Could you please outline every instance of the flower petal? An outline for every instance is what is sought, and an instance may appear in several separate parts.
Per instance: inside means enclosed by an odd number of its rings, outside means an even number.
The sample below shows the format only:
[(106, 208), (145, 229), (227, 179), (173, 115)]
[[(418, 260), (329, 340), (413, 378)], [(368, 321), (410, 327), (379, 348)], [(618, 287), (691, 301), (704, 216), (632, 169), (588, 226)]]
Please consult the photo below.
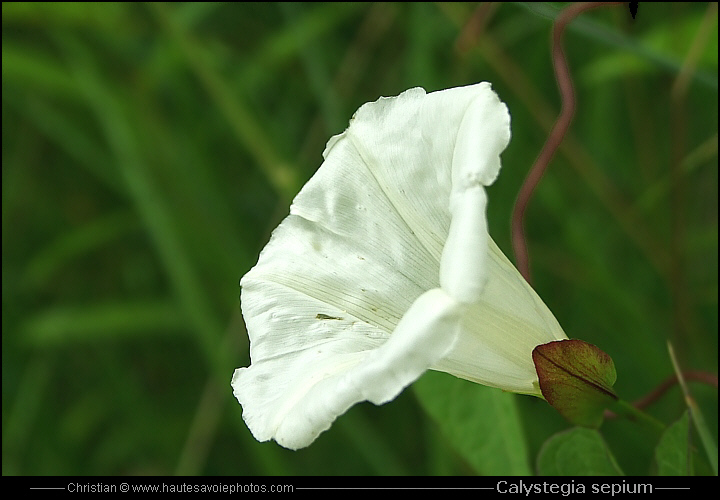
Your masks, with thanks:
[(459, 130), (452, 158), (452, 173), (453, 193), (462, 192), (469, 187), (479, 184), (489, 186), (495, 181), (501, 166), (500, 155), (507, 146), (510, 140), (510, 117), (506, 106), (494, 92), (485, 92), (477, 94), (465, 112)]
[(442, 287), (455, 298), (465, 303), (471, 303), (479, 300), (485, 287), (488, 275), (488, 266), (487, 262), (489, 234), (487, 228), (486, 214), (487, 196), (483, 186), (478, 185), (459, 193), (452, 204), (453, 217), (447, 241), (442, 255), (440, 269), (440, 282)]
[(490, 238), (488, 259), (488, 279), (480, 301), (472, 304), (465, 310), (463, 327), (452, 351), (432, 368), (455, 375), (461, 378), (508, 391), (540, 396), (541, 392), (532, 360), (532, 351), (538, 345), (567, 338), (557, 320), (541, 299), (497, 246)]
[(481, 92), (473, 99), (462, 118), (452, 157), (452, 186), (449, 205), (452, 220), (448, 238), (445, 244), (441, 260), (440, 277), (441, 286), (457, 299), (467, 304), (480, 300), (487, 278), (488, 234), (486, 216), (487, 197), (483, 187), (493, 183), (500, 169), (500, 155), (510, 141), (510, 118), (507, 108), (493, 92)]
[[(380, 346), (356, 341), (351, 336), (331, 343), (318, 343), (315, 347), (256, 362), (249, 368), (240, 368), (235, 371), (232, 383), (236, 397), (244, 409), (243, 417), (256, 438), (261, 441), (273, 438), (280, 444), (291, 449), (307, 446), (339, 416), (356, 403), (367, 400), (379, 405), (391, 400), (450, 350), (460, 327), (462, 306), (439, 288), (425, 293), (414, 302), (389, 339)], [(347, 318), (319, 318), (329, 321), (346, 321)], [(354, 335), (360, 336), (364, 327), (360, 325)]]

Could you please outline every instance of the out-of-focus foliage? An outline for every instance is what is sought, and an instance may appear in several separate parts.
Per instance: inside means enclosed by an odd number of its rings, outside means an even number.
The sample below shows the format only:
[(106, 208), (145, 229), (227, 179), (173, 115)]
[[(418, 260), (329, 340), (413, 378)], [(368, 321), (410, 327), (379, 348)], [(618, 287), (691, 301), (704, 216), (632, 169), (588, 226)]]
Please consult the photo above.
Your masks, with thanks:
[[(503, 157), (503, 171), (490, 192), (490, 229), (498, 244), (510, 255), (509, 216), (520, 185), (542, 146), (560, 106), (550, 55), (551, 22), (563, 4), (332, 3), (280, 4), (264, 3), (111, 4), (3, 3), (2, 66), (2, 410), (3, 474), (482, 474), (483, 451), (456, 449), (460, 428), (482, 404), (439, 407), (428, 390), (456, 382), (441, 373), (386, 406), (357, 405), (307, 449), (292, 453), (272, 443), (256, 443), (246, 428), (229, 386), (233, 368), (249, 364), (248, 344), (238, 306), (238, 279), (253, 265), (270, 232), (287, 213), (290, 200), (320, 164), (325, 141), (342, 130), (360, 104), (419, 85), (430, 91), (489, 80), (512, 113), (513, 139)], [(640, 398), (673, 373), (665, 342), (672, 341), (683, 369), (717, 373), (717, 7), (702, 3), (642, 3), (635, 22), (625, 7), (594, 9), (569, 26), (565, 45), (578, 96), (574, 126), (534, 195), (526, 220), (535, 287), (569, 334), (595, 344), (612, 356), (618, 372), (617, 393), (628, 400)], [(535, 398), (512, 396), (512, 417), (523, 429), (512, 448), (526, 455), (512, 470), (537, 470), (536, 458), (544, 441), (569, 426), (549, 405)], [(630, 421), (611, 420), (600, 430), (619, 467), (627, 474), (651, 473), (657, 440)], [(690, 387), (717, 442), (717, 390), (690, 380)], [(685, 409), (679, 388), (673, 388), (648, 409), (666, 424), (679, 420)], [(486, 402), (488, 389), (472, 385), (456, 392)], [(702, 453), (693, 455), (696, 473), (708, 472)], [(493, 427), (484, 417), (477, 432)]]

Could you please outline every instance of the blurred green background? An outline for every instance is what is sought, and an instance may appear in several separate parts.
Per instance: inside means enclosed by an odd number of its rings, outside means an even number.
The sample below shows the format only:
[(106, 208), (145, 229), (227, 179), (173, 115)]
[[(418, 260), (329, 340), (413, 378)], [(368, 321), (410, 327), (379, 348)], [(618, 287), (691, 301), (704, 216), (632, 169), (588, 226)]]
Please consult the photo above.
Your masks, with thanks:
[[(520, 185), (543, 144), (560, 106), (550, 55), (551, 22), (563, 4), (301, 3), (77, 4), (2, 3), (2, 474), (191, 474), (214, 475), (299, 474), (480, 474), (452, 446), (410, 389), (387, 406), (356, 405), (309, 448), (293, 453), (271, 443), (256, 443), (245, 426), (229, 384), (234, 368), (249, 364), (247, 337), (239, 311), (238, 280), (252, 265), (295, 194), (320, 164), (325, 141), (343, 130), (359, 105), (419, 85), (430, 91), (488, 80), (512, 113), (513, 140), (503, 156), (503, 171), (490, 192), (490, 232), (510, 256), (510, 213)], [(573, 127), (531, 201), (526, 221), (535, 286), (569, 335), (596, 344), (613, 357), (618, 371), (617, 391), (628, 401), (640, 398), (673, 373), (665, 342), (672, 341), (683, 368), (717, 374), (717, 3), (642, 3), (635, 22), (625, 7), (595, 9), (575, 21), (567, 30), (565, 45), (577, 92), (577, 110)], [(650, 473), (653, 443), (630, 422), (606, 421), (602, 431), (620, 464), (629, 475)], [(519, 407), (531, 469), (543, 440), (568, 426), (544, 401), (514, 396)], [(717, 443), (717, 389), (703, 384), (690, 384)], [(676, 386), (648, 410), (668, 424), (678, 418), (685, 407)], [(491, 390), (472, 385), (469, 393)]]

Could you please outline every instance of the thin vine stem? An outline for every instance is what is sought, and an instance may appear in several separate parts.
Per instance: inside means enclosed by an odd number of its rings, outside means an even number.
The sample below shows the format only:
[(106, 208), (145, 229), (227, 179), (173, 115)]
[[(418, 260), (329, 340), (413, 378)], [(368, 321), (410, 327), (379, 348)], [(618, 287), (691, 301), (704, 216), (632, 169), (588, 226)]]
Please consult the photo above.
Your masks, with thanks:
[[(678, 376), (674, 374), (668, 377), (664, 380), (654, 389), (649, 393), (631, 404), (637, 409), (641, 410), (658, 400), (671, 388), (679, 382)], [(681, 373), (685, 380), (698, 382), (718, 388), (718, 380), (717, 375), (708, 372), (700, 371), (685, 371)], [(606, 410), (605, 415), (605, 419), (612, 419), (619, 416), (610, 410)]]
[(619, 413), (657, 432), (663, 432), (666, 428), (665, 424), (648, 414), (639, 409), (635, 406), (622, 400), (617, 400), (614, 406), (617, 408)]
[(582, 13), (593, 8), (610, 5), (623, 5), (623, 2), (581, 2), (573, 4), (561, 11), (554, 23), (552, 46), (553, 63), (562, 101), (561, 111), (535, 163), (529, 172), (520, 190), (512, 215), (512, 241), (518, 269), (527, 281), (531, 283), (531, 278), (528, 249), (524, 229), (524, 215), (531, 197), (547, 167), (564, 138), (572, 121), (576, 105), (575, 96), (572, 79), (562, 45), (562, 39), (566, 26), (574, 19)]

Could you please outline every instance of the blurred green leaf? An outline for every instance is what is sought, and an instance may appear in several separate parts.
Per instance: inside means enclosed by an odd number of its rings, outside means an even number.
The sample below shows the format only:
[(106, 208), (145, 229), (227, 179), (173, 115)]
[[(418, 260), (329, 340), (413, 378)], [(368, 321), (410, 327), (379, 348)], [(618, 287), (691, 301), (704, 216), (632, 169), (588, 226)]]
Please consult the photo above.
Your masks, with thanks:
[(125, 236), (130, 232), (139, 230), (138, 219), (132, 214), (125, 211), (105, 215), (92, 222), (64, 234), (44, 248), (30, 259), (26, 272), (26, 286), (35, 287), (45, 285), (52, 275), (63, 267), (68, 265), (68, 261), (79, 259), (97, 251), (99, 247), (109, 244)]
[(661, 438), (655, 450), (655, 459), (657, 467), (657, 474), (661, 476), (685, 476), (690, 475), (690, 463), (689, 459), (690, 445), (689, 441), (690, 435), (690, 425), (689, 412), (686, 411), (680, 419), (666, 429)]
[(2, 50), (2, 81), (35, 89), (41, 92), (66, 97), (76, 98), (80, 95), (74, 82), (67, 69), (54, 58), (37, 50), (26, 47), (16, 46), (11, 43), (3, 43)]
[[(637, 40), (643, 50), (656, 55), (655, 59), (670, 61), (676, 61), (674, 65), (681, 63), (686, 56), (691, 47), (678, 45), (678, 40), (687, 40), (692, 41), (702, 20), (702, 14), (696, 13), (691, 17), (680, 19), (674, 19), (670, 22), (672, 29), (667, 25), (663, 24), (654, 27)], [(618, 51), (599, 58), (591, 64), (586, 66), (579, 75), (587, 84), (597, 85), (606, 84), (612, 79), (625, 78), (632, 75), (656, 71), (658, 67), (651, 59), (640, 57), (635, 53), (628, 51)], [(699, 64), (698, 73), (694, 76), (702, 83), (717, 89), (717, 60), (718, 42), (717, 19), (716, 15), (712, 39), (703, 47), (698, 59)]]
[(27, 336), (27, 341), (34, 345), (46, 347), (54, 345), (75, 342), (94, 342), (102, 340), (117, 340), (129, 338), (141, 339), (152, 332), (177, 333), (189, 333), (187, 319), (175, 305), (164, 300), (148, 299), (137, 302), (125, 302), (56, 307), (37, 313), (25, 323), (23, 329)]
[(614, 476), (623, 475), (612, 453), (598, 431), (589, 429), (576, 427), (557, 434), (548, 439), (543, 446), (538, 456), (537, 462), (538, 474), (545, 476)]
[(415, 392), (424, 408), (433, 418), (453, 447), (470, 463), (477, 473), (485, 475), (530, 475), (529, 459), (522, 426), (515, 401), (516, 395), (471, 383), (448, 375), (432, 371), (427, 373), (413, 385)]
[[(640, 37), (632, 37), (617, 30), (609, 29), (588, 16), (582, 16), (570, 23), (568, 29), (588, 38), (596, 40), (621, 50), (599, 58), (583, 70), (582, 74), (588, 83), (598, 84), (607, 79), (620, 77), (625, 70), (624, 75), (647, 72), (658, 68), (666, 70), (679, 71), (687, 48), (678, 46), (677, 40), (691, 40), (696, 31), (698, 22), (702, 14), (695, 12), (690, 17), (678, 20), (674, 16), (667, 24), (653, 25), (652, 30)], [(520, 2), (519, 4), (546, 19), (555, 19), (561, 10), (547, 3), (533, 2)], [(715, 43), (708, 45), (702, 56), (706, 66), (717, 68), (717, 21), (714, 34)], [(714, 89), (719, 86), (716, 72), (700, 70), (693, 76), (702, 84)], [(649, 16), (647, 9), (651, 4), (646, 4), (641, 7), (640, 16)]]

